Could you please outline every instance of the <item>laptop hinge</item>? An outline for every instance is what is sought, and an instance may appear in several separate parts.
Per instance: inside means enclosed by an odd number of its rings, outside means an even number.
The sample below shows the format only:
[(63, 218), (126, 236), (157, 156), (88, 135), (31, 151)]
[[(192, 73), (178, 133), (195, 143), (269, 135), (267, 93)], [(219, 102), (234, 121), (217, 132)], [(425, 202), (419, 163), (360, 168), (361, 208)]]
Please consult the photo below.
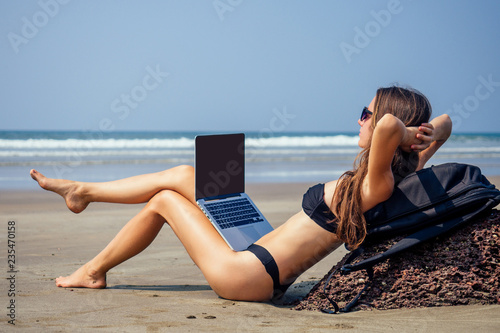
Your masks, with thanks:
[(225, 199), (233, 197), (241, 197), (241, 194), (239, 193), (235, 193), (233, 194), (229, 194), (217, 196), (204, 198), (202, 199), (206, 202), (218, 200)]

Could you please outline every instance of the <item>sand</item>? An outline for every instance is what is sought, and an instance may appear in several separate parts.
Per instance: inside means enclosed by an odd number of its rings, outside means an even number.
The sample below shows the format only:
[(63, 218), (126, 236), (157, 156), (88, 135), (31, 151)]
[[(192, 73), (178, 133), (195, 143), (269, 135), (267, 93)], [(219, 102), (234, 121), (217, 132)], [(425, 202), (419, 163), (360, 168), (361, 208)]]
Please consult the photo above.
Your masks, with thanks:
[[(2, 241), (3, 278), (0, 283), (2, 309), (0, 331), (47, 332), (89, 331), (110, 332), (325, 332), (333, 329), (351, 332), (497, 332), (500, 325), (500, 305), (469, 305), (411, 309), (360, 311), (338, 315), (329, 315), (318, 312), (292, 310), (289, 306), (266, 303), (240, 302), (221, 299), (211, 290), (200, 271), (193, 263), (171, 230), (166, 225), (151, 246), (142, 253), (108, 272), (108, 289), (94, 290), (71, 288), (56, 288), (54, 279), (61, 275), (68, 275), (91, 258), (109, 242), (125, 223), (141, 209), (143, 205), (92, 204), (82, 214), (73, 214), (67, 210), (62, 199), (56, 195), (36, 188), (29, 191), (1, 191), (0, 196), (0, 214)], [(303, 192), (312, 184), (248, 184), (248, 192), (275, 228), (298, 210)], [(285, 303), (303, 297), (344, 255), (346, 251), (341, 247), (301, 276), (285, 295)], [(15, 234), (11, 230), (10, 237), (15, 236), (15, 273), (8, 273), (7, 242), (9, 224), (15, 226)], [(487, 177), (495, 184), (500, 184), (500, 177)], [(7, 322), (15, 315), (15, 327)], [(15, 303), (14, 313), (9, 307), (13, 299)], [(8, 293), (15, 287), (15, 297)]]

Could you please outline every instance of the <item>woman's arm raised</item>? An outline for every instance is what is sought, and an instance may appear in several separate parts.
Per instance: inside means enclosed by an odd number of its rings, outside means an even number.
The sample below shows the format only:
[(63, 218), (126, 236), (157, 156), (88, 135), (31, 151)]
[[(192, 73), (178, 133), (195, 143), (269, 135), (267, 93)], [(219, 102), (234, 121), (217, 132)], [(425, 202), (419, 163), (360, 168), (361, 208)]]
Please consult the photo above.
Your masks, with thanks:
[[(435, 118), (429, 123), (425, 123), (417, 128), (413, 127), (407, 127), (397, 118), (390, 114), (386, 114), (379, 121), (373, 133), (367, 174), (363, 182), (362, 192), (363, 202), (363, 211), (367, 210), (379, 203), (389, 198), (393, 191), (394, 185), (394, 177), (392, 171), (391, 165), (395, 152), (398, 147), (406, 151), (423, 149), (419, 154), (419, 163), (416, 170), (422, 169), (425, 164), (440, 147), (444, 144), (451, 134), (452, 124), (449, 116), (445, 114)], [(423, 143), (417, 144), (418, 141)]]
[(368, 167), (368, 171), (363, 182), (362, 190), (363, 212), (373, 207), (377, 204), (389, 198), (393, 191), (394, 187), (394, 177), (392, 172), (391, 165), (396, 150), (402, 143), (411, 141), (410, 134), (402, 122), (396, 117), (390, 114), (385, 114), (378, 122), (373, 132), (370, 151)]
[[(434, 128), (434, 132), (429, 146), (423, 150), (419, 154), (419, 162), (416, 170), (421, 170), (427, 162), (434, 154), (447, 140), (451, 134), (452, 130), (452, 123), (450, 117), (446, 114), (437, 117), (430, 121), (430, 125)], [(421, 139), (422, 134), (417, 134), (417, 138)], [(423, 127), (427, 124), (422, 124)], [(418, 151), (418, 146), (416, 147)]]

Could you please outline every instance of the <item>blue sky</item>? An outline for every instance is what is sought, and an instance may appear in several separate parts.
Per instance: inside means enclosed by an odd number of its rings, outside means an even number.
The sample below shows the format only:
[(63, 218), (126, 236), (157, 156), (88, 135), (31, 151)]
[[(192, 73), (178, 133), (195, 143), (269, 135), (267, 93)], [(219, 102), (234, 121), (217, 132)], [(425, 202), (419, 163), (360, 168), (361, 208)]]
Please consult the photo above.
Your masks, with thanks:
[(369, 103), (378, 87), (396, 83), (412, 86), (427, 95), (433, 106), (435, 116), (447, 112), (453, 117), (456, 132), (499, 132), (500, 78), (500, 1), (471, 1), (393, 0), (375, 1), (213, 0), (114, 1), (40, 0), (36, 1), (1, 1), (0, 6), (0, 106), (2, 130), (89, 130), (116, 131), (121, 130), (202, 131), (358, 131), (357, 119), (362, 108)]

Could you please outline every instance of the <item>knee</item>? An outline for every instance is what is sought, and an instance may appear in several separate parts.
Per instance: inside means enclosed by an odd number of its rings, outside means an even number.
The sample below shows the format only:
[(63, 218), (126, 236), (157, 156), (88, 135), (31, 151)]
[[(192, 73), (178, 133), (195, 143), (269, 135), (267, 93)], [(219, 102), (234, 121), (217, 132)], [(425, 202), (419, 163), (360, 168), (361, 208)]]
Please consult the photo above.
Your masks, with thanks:
[(163, 171), (165, 172), (163, 173), (169, 173), (169, 175), (173, 175), (173, 176), (177, 181), (182, 182), (190, 181), (194, 181), (194, 167), (189, 165), (181, 165), (168, 170)]
[(165, 211), (166, 207), (168, 210), (168, 206), (172, 205), (175, 201), (179, 195), (177, 192), (170, 190), (161, 190), (152, 197), (149, 201), (147, 207), (151, 210), (157, 213), (161, 213)]
[(174, 187), (184, 186), (187, 184), (194, 184), (195, 172), (194, 167), (189, 165), (182, 165), (166, 170), (162, 173), (170, 180), (170, 182), (174, 184)]
[(195, 200), (194, 199), (194, 182), (195, 174), (194, 167), (187, 165), (182, 165), (160, 172), (159, 174), (161, 178), (159, 180), (160, 187), (166, 190), (173, 190), (179, 193), (191, 201)]

